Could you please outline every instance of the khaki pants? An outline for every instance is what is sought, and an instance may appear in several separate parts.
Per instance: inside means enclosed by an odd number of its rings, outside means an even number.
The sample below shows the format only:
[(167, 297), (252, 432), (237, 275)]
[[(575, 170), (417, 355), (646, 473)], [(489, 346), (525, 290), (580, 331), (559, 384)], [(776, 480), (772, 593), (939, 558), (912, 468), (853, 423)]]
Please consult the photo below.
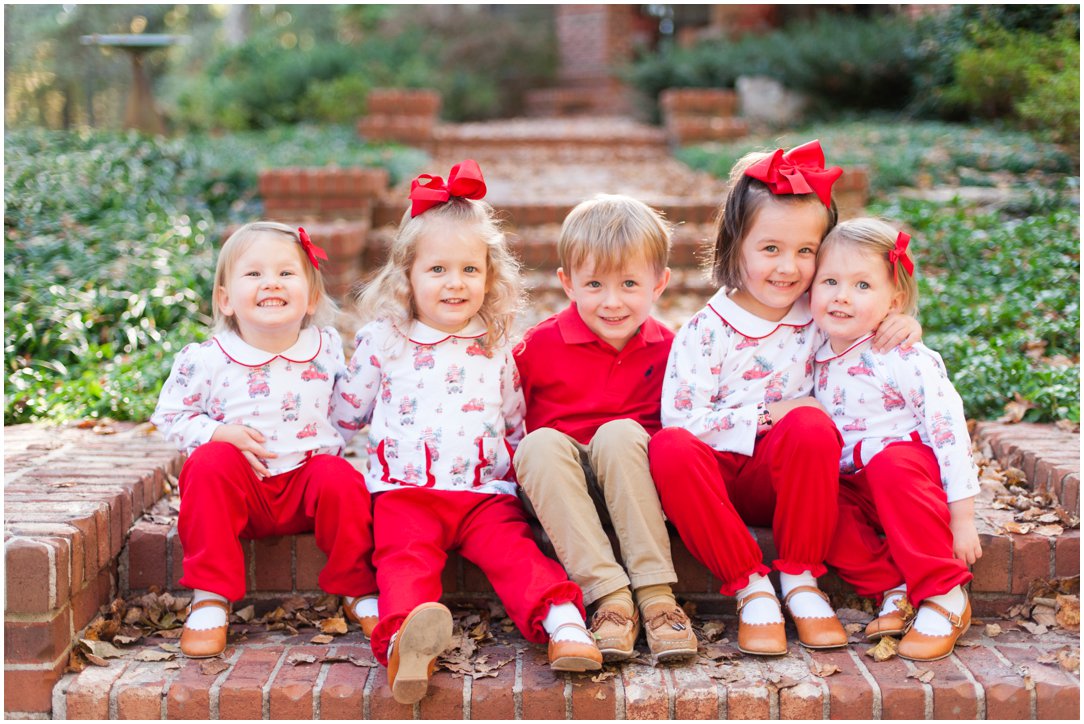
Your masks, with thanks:
[[(544, 427), (526, 435), (515, 453), (514, 463), (525, 506), (541, 523), (571, 579), (583, 589), (585, 605), (626, 586), (634, 588), (677, 581), (671, 557), (669, 538), (658, 496), (649, 471), (647, 452), (649, 436), (637, 422), (623, 418), (602, 425), (587, 446), (556, 430)], [(602, 525), (612, 521), (624, 560), (622, 567)]]

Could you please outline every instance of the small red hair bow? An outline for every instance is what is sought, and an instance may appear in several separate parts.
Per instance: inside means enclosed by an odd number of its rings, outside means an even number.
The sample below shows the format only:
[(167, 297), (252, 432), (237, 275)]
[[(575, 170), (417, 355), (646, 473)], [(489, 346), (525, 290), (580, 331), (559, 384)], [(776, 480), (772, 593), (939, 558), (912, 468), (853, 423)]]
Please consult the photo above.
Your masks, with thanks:
[(298, 234), (301, 246), (314, 268), (319, 269), (319, 264), (318, 259), (328, 260), (328, 255), (324, 250), (313, 243), (304, 228), (298, 227)]
[(483, 199), (486, 193), (486, 186), (478, 164), (474, 160), (468, 159), (452, 167), (449, 173), (448, 183), (446, 185), (442, 177), (422, 174), (412, 181), (409, 197), (412, 202), (411, 211), (412, 218), (437, 205), (448, 202), (452, 197), (472, 199)]
[(893, 267), (894, 283), (898, 284), (898, 274), (899, 268), (897, 261), (903, 266), (908, 275), (913, 276), (914, 272), (914, 266), (913, 262), (907, 253), (907, 248), (911, 237), (907, 234), (901, 231), (898, 234), (895, 246), (888, 254), (888, 259)]
[(785, 152), (778, 148), (772, 155), (757, 162), (746, 169), (745, 175), (764, 182), (773, 194), (779, 195), (815, 193), (826, 206), (831, 209), (831, 187), (844, 171), (837, 166), (826, 169), (824, 155), (818, 140), (814, 140)]

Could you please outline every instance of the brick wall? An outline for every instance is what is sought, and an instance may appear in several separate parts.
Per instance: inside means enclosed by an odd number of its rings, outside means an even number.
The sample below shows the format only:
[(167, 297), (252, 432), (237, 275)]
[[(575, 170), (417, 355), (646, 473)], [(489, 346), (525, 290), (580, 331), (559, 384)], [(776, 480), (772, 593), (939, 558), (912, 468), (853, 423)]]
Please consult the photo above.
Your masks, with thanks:
[(357, 126), (358, 134), (369, 141), (395, 141), (413, 145), (425, 145), (431, 141), (439, 116), (441, 97), (437, 91), (425, 89), (405, 89), (388, 88), (372, 90), (367, 96), (367, 115), (360, 119)]

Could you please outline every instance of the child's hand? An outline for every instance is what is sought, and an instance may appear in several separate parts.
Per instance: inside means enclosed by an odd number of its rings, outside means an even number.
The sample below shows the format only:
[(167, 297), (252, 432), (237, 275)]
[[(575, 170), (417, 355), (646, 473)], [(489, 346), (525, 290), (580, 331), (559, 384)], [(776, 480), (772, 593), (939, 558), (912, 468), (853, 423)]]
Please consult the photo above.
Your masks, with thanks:
[(825, 411), (823, 406), (814, 397), (804, 397), (802, 398), (793, 399), (767, 404), (766, 408), (772, 419), (773, 423), (777, 423), (790, 411), (799, 407), (813, 407)]
[(981, 545), (977, 531), (974, 524), (973, 513), (973, 497), (949, 503), (950, 517), (950, 528), (953, 538), (953, 552), (954, 556), (970, 565), (974, 564), (982, 555)]
[(262, 478), (270, 476), (270, 472), (260, 459), (274, 458), (278, 456), (264, 448), (265, 437), (258, 431), (247, 426), (235, 424), (220, 425), (211, 436), (211, 441), (220, 441), (232, 444), (239, 449), (250, 463), (257, 476)]
[(875, 352), (886, 352), (897, 346), (907, 349), (922, 339), (922, 327), (914, 317), (899, 313), (891, 313), (879, 324), (872, 342), (872, 346)]

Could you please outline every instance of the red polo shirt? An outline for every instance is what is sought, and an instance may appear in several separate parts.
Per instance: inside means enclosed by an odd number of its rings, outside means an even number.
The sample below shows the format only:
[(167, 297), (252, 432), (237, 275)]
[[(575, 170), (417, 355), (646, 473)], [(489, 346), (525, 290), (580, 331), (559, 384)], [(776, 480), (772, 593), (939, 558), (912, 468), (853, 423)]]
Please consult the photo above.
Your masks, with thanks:
[(523, 341), (514, 351), (526, 402), (526, 429), (528, 433), (542, 427), (554, 428), (587, 445), (600, 425), (613, 420), (627, 418), (636, 420), (651, 436), (661, 428), (660, 415), (661, 388), (674, 333), (653, 318), (648, 318), (634, 337), (619, 351), (600, 339), (586, 326), (573, 303), (568, 308), (540, 323), (526, 333)]

